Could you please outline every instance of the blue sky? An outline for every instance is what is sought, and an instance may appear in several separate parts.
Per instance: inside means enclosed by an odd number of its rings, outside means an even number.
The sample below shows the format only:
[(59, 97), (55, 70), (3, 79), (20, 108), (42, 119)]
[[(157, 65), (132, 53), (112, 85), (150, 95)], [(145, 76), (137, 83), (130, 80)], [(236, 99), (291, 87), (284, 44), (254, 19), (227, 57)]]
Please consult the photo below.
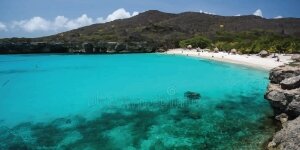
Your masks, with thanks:
[(158, 10), (166, 12), (177, 13), (186, 11), (190, 11), (210, 13), (227, 16), (242, 15), (247, 15), (252, 14), (261, 15), (266, 18), (272, 18), (280, 16), (287, 17), (295, 17), (300, 18), (300, 0), (0, 0), (0, 38), (9, 37), (33, 37), (49, 35), (68, 30), (95, 23), (101, 23), (111, 21), (115, 19), (121, 19), (131, 17), (147, 10)]

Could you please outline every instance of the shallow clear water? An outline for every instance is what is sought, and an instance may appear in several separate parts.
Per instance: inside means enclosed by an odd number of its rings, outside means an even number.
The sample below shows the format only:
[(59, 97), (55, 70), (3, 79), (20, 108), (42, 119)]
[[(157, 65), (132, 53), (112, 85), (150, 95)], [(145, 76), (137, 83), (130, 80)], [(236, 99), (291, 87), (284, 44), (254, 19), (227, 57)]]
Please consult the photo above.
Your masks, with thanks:
[[(272, 111), (269, 105), (262, 97), (267, 85), (267, 72), (236, 65), (228, 64), (181, 56), (175, 56), (156, 54), (131, 54), (129, 55), (0, 55), (0, 149), (14, 149), (21, 148), (36, 149), (40, 148), (57, 149), (255, 149), (262, 148), (263, 144), (272, 136), (275, 128), (271, 119)], [(193, 91), (201, 94), (201, 98), (197, 100), (190, 100), (184, 97), (185, 91)]]

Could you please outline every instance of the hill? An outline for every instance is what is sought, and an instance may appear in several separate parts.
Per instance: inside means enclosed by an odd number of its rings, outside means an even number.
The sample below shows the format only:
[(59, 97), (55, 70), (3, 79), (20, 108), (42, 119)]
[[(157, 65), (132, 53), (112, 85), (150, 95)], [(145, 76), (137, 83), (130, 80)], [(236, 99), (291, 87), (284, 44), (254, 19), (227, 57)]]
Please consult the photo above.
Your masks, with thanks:
[[(104, 51), (119, 52), (149, 52), (156, 51), (160, 49), (165, 49), (178, 47), (179, 41), (199, 35), (212, 39), (216, 36), (218, 32), (223, 32), (238, 33), (246, 31), (261, 31), (268, 32), (284, 36), (300, 37), (300, 19), (296, 18), (267, 19), (256, 16), (222, 16), (193, 12), (186, 12), (178, 14), (174, 14), (162, 12), (155, 10), (150, 10), (128, 19), (116, 20), (111, 22), (100, 24), (95, 24), (77, 29), (49, 36), (37, 38), (21, 38), (1, 39), (0, 51), (3, 53), (15, 53), (22, 52), (22, 48), (15, 45), (12, 48), (11, 44), (17, 44), (22, 45), (26, 43), (28, 48), (26, 49), (35, 49), (30, 52), (61, 52), (79, 51), (83, 49), (88, 52), (100, 52)], [(36, 48), (38, 48), (45, 46), (48, 47), (42, 51)], [(29, 43), (35, 43), (35, 48), (31, 48), (32, 44)]]

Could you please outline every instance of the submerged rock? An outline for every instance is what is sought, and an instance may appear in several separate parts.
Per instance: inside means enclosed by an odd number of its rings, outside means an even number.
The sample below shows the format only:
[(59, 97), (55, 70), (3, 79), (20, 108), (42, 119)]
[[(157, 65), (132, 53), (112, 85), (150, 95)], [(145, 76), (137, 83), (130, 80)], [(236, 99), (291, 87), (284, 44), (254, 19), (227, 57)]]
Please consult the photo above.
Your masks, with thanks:
[(184, 96), (189, 100), (197, 100), (201, 98), (201, 97), (200, 93), (193, 92), (189, 91), (188, 91), (184, 93)]

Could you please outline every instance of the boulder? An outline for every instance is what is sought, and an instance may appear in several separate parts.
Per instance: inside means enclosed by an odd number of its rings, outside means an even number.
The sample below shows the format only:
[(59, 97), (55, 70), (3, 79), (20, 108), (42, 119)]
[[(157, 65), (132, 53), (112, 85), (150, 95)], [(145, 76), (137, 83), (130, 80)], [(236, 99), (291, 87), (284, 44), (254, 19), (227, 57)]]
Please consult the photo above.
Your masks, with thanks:
[(285, 94), (283, 92), (275, 90), (268, 92), (265, 96), (266, 99), (269, 100), (269, 101), (271, 105), (275, 110), (276, 111), (280, 112), (284, 112), (284, 111), (286, 108), (287, 104), (287, 100)]
[(294, 55), (293, 54), (291, 58), (293, 61), (300, 62), (300, 54), (295, 54)]
[(288, 105), (286, 109), (286, 113), (287, 111), (289, 115), (290, 114), (293, 116), (298, 116), (300, 115), (300, 93), (298, 93), (299, 95), (295, 95), (293, 98), (293, 99)]
[(279, 84), (281, 81), (287, 78), (288, 78), (300, 75), (300, 63), (299, 65), (291, 66), (287, 65), (278, 67), (271, 70), (270, 73), (269, 80), (270, 78), (271, 83)]
[(288, 121), (288, 115), (284, 113), (281, 114), (276, 116), (275, 119), (281, 122), (282, 124)]
[(201, 98), (201, 97), (200, 93), (193, 92), (189, 91), (188, 91), (184, 93), (184, 96), (189, 100), (197, 100)]
[(300, 75), (296, 76), (288, 78), (287, 78), (281, 81), (280, 84), (282, 89), (289, 89), (287, 90), (298, 88), (300, 87)]
[(299, 150), (300, 148), (300, 117), (297, 118), (291, 121), (288, 121), (279, 132), (277, 132), (273, 138), (273, 139), (268, 145), (268, 149), (271, 150), (277, 149), (284, 150)]

